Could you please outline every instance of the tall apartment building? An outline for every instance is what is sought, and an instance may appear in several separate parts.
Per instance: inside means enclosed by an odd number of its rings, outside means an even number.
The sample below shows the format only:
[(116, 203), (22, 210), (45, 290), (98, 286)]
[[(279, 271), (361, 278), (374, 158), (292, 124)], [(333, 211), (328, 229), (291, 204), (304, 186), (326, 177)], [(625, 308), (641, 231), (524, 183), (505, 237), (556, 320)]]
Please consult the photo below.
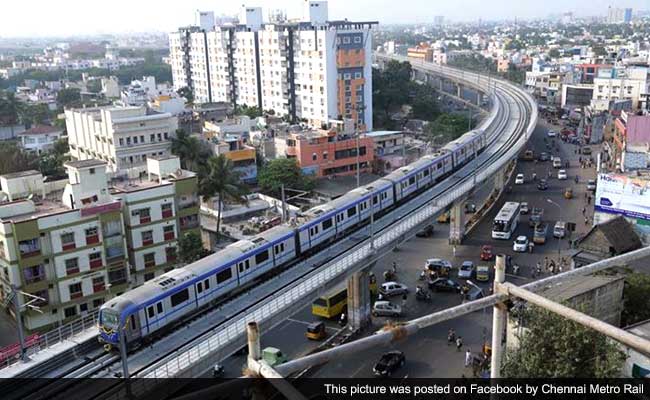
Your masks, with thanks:
[(622, 23), (630, 23), (632, 20), (632, 8), (612, 8), (611, 5), (608, 9), (607, 22), (611, 24)]
[[(42, 175), (36, 171), (27, 171), (0, 176), (3, 191), (9, 195), (9, 202), (0, 203), (0, 263), (2, 267), (0, 295), (4, 301), (11, 293), (10, 285), (14, 285), (21, 291), (35, 295), (43, 299), (37, 303), (41, 312), (30, 309), (23, 312), (24, 325), (29, 331), (65, 322), (99, 307), (107, 299), (128, 290), (127, 254), (125, 248), (121, 203), (107, 193), (105, 163), (92, 160), (66, 163), (69, 180), (61, 200), (55, 200), (41, 196), (45, 189)], [(21, 298), (23, 304), (29, 299)]]
[(594, 80), (594, 87), (592, 101), (592, 107), (598, 111), (604, 111), (608, 110), (611, 102), (621, 100), (631, 100), (633, 109), (647, 109), (650, 92), (650, 69), (646, 67), (634, 67), (622, 68), (612, 67), (610, 68), (600, 68)]
[(72, 161), (65, 164), (69, 180), (62, 192), (57, 190), (57, 182), (43, 182), (43, 176), (38, 171), (28, 171), (0, 176), (0, 183), (7, 198), (0, 203), (0, 303), (6, 304), (10, 298), (12, 284), (19, 290), (43, 298), (38, 304), (42, 313), (30, 309), (23, 312), (23, 321), (28, 330), (44, 330), (59, 323), (63, 323), (98, 308), (106, 300), (167, 271), (176, 265), (177, 238), (193, 230), (198, 231), (198, 211), (197, 178), (194, 173), (182, 170), (177, 157), (148, 159), (148, 176), (137, 182), (110, 180), (106, 162), (99, 160)]
[(360, 131), (372, 130), (372, 71), (371, 62), (372, 50), (371, 29), (375, 22), (328, 21), (327, 1), (305, 1), (302, 22), (263, 24), (261, 8), (242, 7), (239, 24), (217, 26), (213, 29), (189, 27), (170, 34), (170, 58), (175, 89), (190, 87), (197, 102), (228, 102), (234, 105), (243, 105), (259, 107), (265, 110), (274, 110), (277, 115), (288, 116), (294, 121), (305, 120), (313, 126), (319, 126), (331, 119), (349, 118), (354, 120)]
[(122, 175), (137, 176), (146, 172), (147, 157), (171, 156), (171, 140), (175, 135), (178, 124), (177, 118), (168, 113), (161, 113), (151, 110), (144, 106), (136, 107), (116, 107), (111, 106), (65, 110), (70, 154), (73, 160), (81, 160), (96, 159), (106, 161), (109, 171), (114, 175)]

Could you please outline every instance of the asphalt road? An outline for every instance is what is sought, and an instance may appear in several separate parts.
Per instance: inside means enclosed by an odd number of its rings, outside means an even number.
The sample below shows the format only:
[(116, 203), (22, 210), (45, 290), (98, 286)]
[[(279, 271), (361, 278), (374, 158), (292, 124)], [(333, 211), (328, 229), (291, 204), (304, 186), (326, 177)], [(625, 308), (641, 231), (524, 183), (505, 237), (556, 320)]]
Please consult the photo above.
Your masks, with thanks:
[[(559, 138), (555, 139), (560, 151), (547, 148), (545, 142), (547, 128), (540, 122), (528, 145), (537, 153), (546, 151), (570, 161), (571, 167), (567, 169), (568, 180), (560, 181), (550, 162), (519, 162), (515, 173), (524, 173), (527, 181), (524, 185), (516, 185), (511, 181), (512, 190), (503, 196), (498, 203), (457, 249), (454, 257), (452, 248), (448, 243), (448, 225), (436, 224), (433, 237), (412, 239), (377, 264), (374, 271), (381, 283), (383, 271), (390, 269), (394, 260), (398, 265), (397, 280), (407, 285), (413, 291), (416, 285), (423, 283), (417, 279), (426, 259), (436, 257), (447, 259), (457, 268), (465, 259), (480, 264), (480, 245), (491, 244), (495, 253), (512, 254), (514, 263), (522, 267), (519, 276), (508, 275), (507, 280), (520, 284), (530, 281), (532, 269), (538, 261), (544, 263), (544, 257), (558, 259), (558, 239), (552, 238), (552, 227), (558, 219), (577, 223), (577, 232), (572, 233), (574, 238), (588, 230), (589, 226), (585, 224), (582, 209), (586, 204), (584, 198), (587, 180), (595, 177), (595, 170), (578, 168), (578, 155), (574, 154), (575, 146), (561, 142)], [(491, 329), (492, 309), (487, 309), (427, 328), (405, 341), (386, 347), (372, 349), (340, 358), (317, 369), (312, 376), (317, 377), (373, 377), (372, 367), (384, 352), (398, 348), (406, 354), (407, 364), (397, 372), (393, 377), (452, 377), (471, 376), (471, 370), (464, 368), (464, 353), (467, 348), (474, 352), (479, 352), (484, 342), (491, 340)], [(530, 208), (534, 206), (545, 208), (544, 221), (550, 225), (546, 244), (536, 246), (533, 253), (513, 253), (511, 240), (504, 241), (491, 239), (492, 220), (505, 201), (527, 201)], [(318, 343), (305, 338), (307, 324), (320, 319), (311, 314), (311, 306), (307, 305), (299, 312), (262, 336), (262, 347), (272, 346), (280, 349), (290, 358), (300, 357), (316, 347)], [(434, 293), (431, 303), (417, 301), (413, 295), (408, 296), (404, 317), (397, 320), (407, 320), (461, 304), (460, 295), (447, 293)], [(226, 376), (239, 376), (245, 361), (245, 356), (230, 357), (224, 364)], [(547, 191), (538, 191), (531, 177), (534, 171), (541, 178), (550, 169), (553, 174)], [(460, 353), (455, 347), (447, 344), (447, 331), (452, 328), (463, 338), (464, 346)], [(519, 235), (525, 235), (532, 239), (532, 228), (528, 228), (528, 216), (523, 216), (513, 238)], [(367, 330), (368, 335), (379, 329), (387, 322), (388, 318), (372, 318), (372, 327)], [(341, 329), (335, 321), (326, 321), (328, 336)], [(569, 246), (568, 239), (559, 240), (561, 253), (566, 256)], [(563, 196), (566, 186), (574, 189), (574, 198), (569, 200)], [(487, 291), (492, 281), (480, 285)], [(577, 185), (573, 179), (577, 173), (580, 179)], [(557, 203), (559, 207), (548, 203), (547, 198)], [(451, 274), (454, 279), (457, 273), (456, 268)], [(401, 298), (395, 298), (394, 302), (401, 303)], [(591, 217), (592, 211), (587, 210), (587, 214)]]

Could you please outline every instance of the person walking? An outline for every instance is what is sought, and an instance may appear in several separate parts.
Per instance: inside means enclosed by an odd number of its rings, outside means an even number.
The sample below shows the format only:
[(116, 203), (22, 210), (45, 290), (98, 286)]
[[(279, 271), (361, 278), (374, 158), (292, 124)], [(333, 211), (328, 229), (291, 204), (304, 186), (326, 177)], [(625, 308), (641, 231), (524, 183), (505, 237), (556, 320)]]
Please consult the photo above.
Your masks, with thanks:
[(402, 298), (402, 308), (405, 308), (407, 304), (407, 294), (405, 293)]
[(397, 265), (396, 261), (393, 261), (392, 266), (392, 270), (395, 275), (397, 272)]
[(457, 351), (460, 352), (463, 344), (462, 337), (458, 336), (456, 340), (456, 343)]
[(455, 258), (456, 256), (456, 252), (457, 250), (455, 244), (452, 248), (453, 257)]
[(465, 366), (466, 368), (470, 366), (472, 362), (472, 359), (473, 357), (471, 352), (470, 349), (467, 349), (465, 355)]
[(591, 197), (589, 194), (587, 197), (587, 203), (589, 206), (591, 201)]
[(529, 254), (530, 252), (532, 255), (534, 248), (534, 244), (531, 240), (528, 245)]
[(456, 335), (454, 329), (450, 329), (448, 332), (447, 343), (449, 345), (452, 343), (454, 343), (456, 339)]
[(586, 207), (583, 207), (582, 212), (583, 216), (587, 215), (586, 214)]

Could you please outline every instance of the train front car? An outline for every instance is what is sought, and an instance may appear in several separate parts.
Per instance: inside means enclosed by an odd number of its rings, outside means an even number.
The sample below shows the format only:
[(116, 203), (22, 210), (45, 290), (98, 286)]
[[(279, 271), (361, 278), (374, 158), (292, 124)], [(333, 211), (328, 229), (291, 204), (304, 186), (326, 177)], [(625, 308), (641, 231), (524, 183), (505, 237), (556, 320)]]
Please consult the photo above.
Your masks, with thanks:
[(101, 306), (99, 314), (98, 325), (99, 333), (98, 338), (99, 342), (104, 344), (106, 351), (119, 347), (119, 339), (121, 320), (121, 314), (125, 306), (122, 302), (120, 296), (119, 296), (110, 300)]

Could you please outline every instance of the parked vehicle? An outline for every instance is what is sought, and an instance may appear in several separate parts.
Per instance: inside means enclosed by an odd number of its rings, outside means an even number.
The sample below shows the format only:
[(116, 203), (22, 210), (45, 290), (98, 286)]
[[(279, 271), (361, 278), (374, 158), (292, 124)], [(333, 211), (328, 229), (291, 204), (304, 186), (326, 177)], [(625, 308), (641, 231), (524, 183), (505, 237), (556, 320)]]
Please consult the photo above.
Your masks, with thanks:
[(557, 238), (564, 238), (566, 234), (566, 223), (563, 221), (557, 221), (554, 227), (553, 232), (553, 236)]
[(479, 265), (476, 269), (476, 280), (486, 282), (484, 281), (489, 281), (490, 277), (489, 266), (483, 265)]
[(433, 225), (429, 225), (426, 227), (421, 231), (415, 234), (418, 237), (424, 238), (433, 236), (434, 232), (434, 227)]
[(482, 261), (488, 261), (492, 260), (494, 256), (492, 250), (492, 246), (490, 245), (483, 245), (481, 248), (481, 252), (480, 257)]
[(409, 290), (407, 286), (401, 283), (392, 281), (390, 282), (386, 282), (381, 285), (380, 289), (380, 293), (385, 297), (389, 297), (406, 294)]
[(534, 151), (530, 149), (528, 149), (524, 152), (523, 159), (523, 160), (530, 161), (534, 160), (535, 156), (534, 155)]
[(474, 263), (471, 261), (464, 261), (459, 268), (458, 277), (464, 279), (470, 279), (474, 273), (474, 268), (475, 270)]
[(513, 251), (518, 252), (524, 252), (528, 251), (528, 249), (529, 241), (527, 237), (522, 235), (523, 236), (518, 236), (514, 242), (513, 243)]
[(521, 215), (525, 215), (529, 213), (528, 203), (526, 202), (521, 202), (520, 205), (520, 213)]
[(547, 132), (547, 136), (550, 138), (555, 138), (557, 136), (557, 132), (553, 131), (554, 130), (550, 130)]
[(262, 356), (263, 360), (267, 362), (269, 366), (273, 367), (287, 362), (287, 358), (279, 349), (272, 347), (267, 347), (262, 350)]
[(536, 244), (544, 244), (546, 241), (546, 237), (548, 228), (548, 224), (543, 223), (536, 225), (533, 237), (533, 242)]
[(343, 287), (335, 290), (315, 300), (312, 304), (312, 313), (313, 315), (325, 318), (333, 318), (341, 314), (347, 306), (347, 288)]
[(376, 376), (389, 377), (399, 368), (405, 365), (405, 357), (403, 352), (399, 351), (389, 351), (391, 352), (384, 353), (379, 360), (373, 367), (373, 371)]
[(453, 280), (448, 278), (438, 278), (429, 282), (429, 288), (436, 292), (440, 292), (442, 291), (447, 292), (460, 292), (461, 286), (460, 284)]
[(516, 185), (520, 185), (525, 183), (524, 175), (522, 174), (517, 174), (515, 179), (515, 183)]
[(464, 209), (465, 207), (465, 213), (467, 214), (471, 214), (476, 212), (476, 205), (472, 203), (466, 203)]
[(428, 289), (426, 290), (420, 286), (417, 286), (416, 289), (415, 294), (416, 300), (423, 301), (428, 301), (432, 299), (431, 295)]
[(572, 199), (573, 197), (573, 189), (571, 188), (566, 188), (564, 194), (564, 198), (567, 199)]
[(566, 170), (562, 169), (560, 169), (557, 176), (558, 180), (567, 180), (568, 177), (567, 174)]
[(586, 186), (587, 190), (591, 191), (595, 191), (596, 189), (596, 180), (592, 179), (589, 179)]
[(450, 221), (450, 211), (449, 213), (448, 211), (443, 213), (437, 218), (437, 222), (440, 223), (449, 223)]
[(402, 310), (400, 306), (392, 303), (388, 301), (381, 300), (375, 302), (373, 306), (372, 313), (375, 317), (380, 316), (398, 317), (402, 315)]
[(592, 153), (592, 151), (590, 147), (584, 147), (581, 149), (581, 153), (584, 155), (591, 155)]

